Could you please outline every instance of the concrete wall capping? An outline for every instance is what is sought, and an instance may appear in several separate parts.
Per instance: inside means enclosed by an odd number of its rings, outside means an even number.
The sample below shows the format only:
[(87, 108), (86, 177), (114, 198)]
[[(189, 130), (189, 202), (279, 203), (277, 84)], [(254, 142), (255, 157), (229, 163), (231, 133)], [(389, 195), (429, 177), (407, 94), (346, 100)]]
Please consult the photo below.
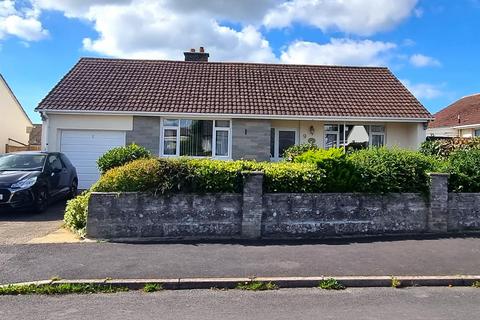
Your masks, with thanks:
[(423, 194), (411, 193), (373, 194), (351, 193), (263, 193), (263, 172), (245, 173), (243, 193), (186, 194), (153, 195), (146, 193), (92, 193), (89, 204), (89, 214), (87, 224), (87, 237), (112, 240), (142, 238), (169, 239), (250, 239), (321, 238), (351, 236), (395, 234), (412, 234), (435, 233), (446, 234), (451, 232), (480, 231), (480, 193), (448, 193), (448, 175), (432, 173), (429, 200)]

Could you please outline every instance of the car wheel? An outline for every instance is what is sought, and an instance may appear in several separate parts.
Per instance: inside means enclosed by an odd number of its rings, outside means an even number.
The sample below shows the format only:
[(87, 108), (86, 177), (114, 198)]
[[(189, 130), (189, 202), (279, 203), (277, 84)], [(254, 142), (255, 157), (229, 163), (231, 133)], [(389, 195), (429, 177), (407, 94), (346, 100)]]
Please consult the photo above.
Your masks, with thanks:
[(38, 191), (35, 198), (34, 208), (35, 212), (40, 213), (46, 210), (46, 209), (48, 205), (48, 193), (46, 189), (44, 188)]
[(67, 199), (72, 199), (76, 197), (78, 193), (78, 182), (75, 178), (75, 180), (73, 180), (68, 193), (67, 195)]

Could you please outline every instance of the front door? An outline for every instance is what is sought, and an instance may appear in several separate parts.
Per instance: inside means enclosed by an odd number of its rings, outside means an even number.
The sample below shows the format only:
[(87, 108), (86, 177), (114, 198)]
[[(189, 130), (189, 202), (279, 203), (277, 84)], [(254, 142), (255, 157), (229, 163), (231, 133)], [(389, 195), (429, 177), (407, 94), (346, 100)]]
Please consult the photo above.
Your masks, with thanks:
[(289, 128), (271, 128), (271, 144), (270, 148), (271, 150), (271, 160), (276, 161), (282, 159), (284, 152), (290, 147), (298, 143), (298, 134), (297, 129)]

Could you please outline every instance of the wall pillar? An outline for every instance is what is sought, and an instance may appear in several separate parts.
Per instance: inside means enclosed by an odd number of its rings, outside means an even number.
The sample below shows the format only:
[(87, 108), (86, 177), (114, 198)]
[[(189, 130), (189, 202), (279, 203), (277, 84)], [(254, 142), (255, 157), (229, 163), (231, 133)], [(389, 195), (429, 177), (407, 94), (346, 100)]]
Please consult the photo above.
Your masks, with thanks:
[(430, 204), (427, 227), (429, 232), (447, 232), (448, 226), (448, 182), (449, 174), (443, 173), (430, 173), (431, 182), (430, 189)]
[(261, 231), (263, 208), (263, 180), (264, 176), (263, 172), (244, 172), (243, 198), (242, 219), (242, 227), (241, 234), (243, 238), (252, 239), (256, 239), (261, 237)]

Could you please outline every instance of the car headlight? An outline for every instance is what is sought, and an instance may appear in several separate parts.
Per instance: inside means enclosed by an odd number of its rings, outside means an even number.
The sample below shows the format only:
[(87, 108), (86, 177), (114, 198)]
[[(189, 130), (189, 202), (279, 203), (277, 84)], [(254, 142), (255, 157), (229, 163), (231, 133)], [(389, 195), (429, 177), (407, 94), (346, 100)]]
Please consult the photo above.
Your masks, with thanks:
[(24, 179), (18, 182), (11, 185), (11, 188), (14, 189), (24, 189), (32, 187), (36, 182), (37, 181), (37, 177), (34, 177), (30, 178)]

